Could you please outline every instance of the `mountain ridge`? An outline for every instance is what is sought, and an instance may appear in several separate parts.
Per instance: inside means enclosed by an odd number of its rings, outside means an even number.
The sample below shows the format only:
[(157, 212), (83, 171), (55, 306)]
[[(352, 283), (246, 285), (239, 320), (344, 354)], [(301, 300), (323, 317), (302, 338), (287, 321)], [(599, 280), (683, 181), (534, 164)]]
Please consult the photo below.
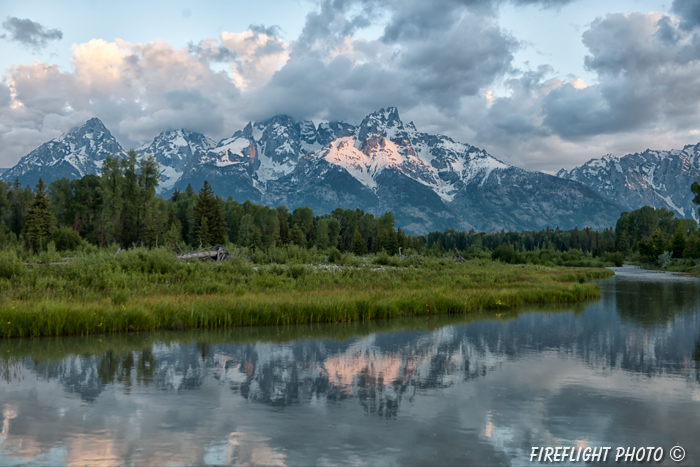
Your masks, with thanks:
[[(217, 194), (242, 202), (246, 200), (271, 205), (286, 205), (290, 208), (307, 205), (319, 214), (336, 208), (361, 209), (374, 214), (393, 211), (397, 224), (409, 233), (421, 234), (451, 228), (466, 230), (535, 230), (549, 226), (567, 228), (590, 226), (600, 228), (613, 225), (622, 208), (581, 183), (507, 165), (484, 150), (443, 136), (419, 132), (413, 123), (403, 123), (395, 106), (371, 112), (357, 126), (344, 122), (327, 122), (318, 124), (281, 115), (250, 124), (217, 142), (199, 133), (183, 130), (164, 131), (137, 151), (139, 158), (153, 156), (161, 165), (161, 194), (166, 195), (189, 184), (196, 188), (208, 180)], [(98, 119), (92, 120), (31, 152), (2, 178), (31, 174), (38, 180), (37, 169), (62, 163), (68, 166), (76, 157), (70, 150), (76, 151), (86, 166), (58, 172), (53, 178), (47, 173), (46, 182), (61, 176), (80, 177), (90, 170), (97, 174), (106, 154), (93, 149), (104, 146), (99, 137), (87, 146), (85, 134), (101, 135), (117, 157), (123, 157), (125, 152)], [(90, 157), (96, 159), (91, 167), (86, 164)], [(51, 152), (55, 146), (62, 150)]]
[(648, 149), (639, 153), (632, 153), (619, 157), (608, 154), (600, 158), (591, 160), (570, 170), (561, 169), (557, 174), (559, 177), (583, 183), (629, 210), (634, 210), (646, 205), (672, 210), (682, 217), (691, 217), (699, 222), (698, 207), (691, 202), (694, 196), (690, 189), (691, 184), (700, 178), (700, 143), (686, 146), (680, 150), (656, 150)]

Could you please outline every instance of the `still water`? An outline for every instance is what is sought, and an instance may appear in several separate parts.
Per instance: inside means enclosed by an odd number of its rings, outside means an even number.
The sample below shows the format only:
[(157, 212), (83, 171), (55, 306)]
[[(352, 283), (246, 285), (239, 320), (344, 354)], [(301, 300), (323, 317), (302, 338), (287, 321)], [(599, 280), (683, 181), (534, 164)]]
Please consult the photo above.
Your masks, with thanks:
[(266, 328), (0, 341), (0, 465), (223, 465), (528, 465), (532, 446), (621, 447), (634, 446), (685, 447), (686, 461), (676, 464), (665, 454), (664, 465), (700, 465), (700, 280), (622, 268), (616, 277), (601, 282), (602, 300), (574, 306), (529, 309), (484, 319), (439, 317), (358, 324), (284, 328)]

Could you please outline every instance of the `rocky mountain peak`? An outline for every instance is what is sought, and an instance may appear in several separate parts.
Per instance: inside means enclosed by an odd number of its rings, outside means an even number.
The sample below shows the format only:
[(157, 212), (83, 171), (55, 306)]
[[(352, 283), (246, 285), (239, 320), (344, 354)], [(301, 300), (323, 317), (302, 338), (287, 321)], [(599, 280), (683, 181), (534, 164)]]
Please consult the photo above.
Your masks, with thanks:
[(18, 164), (3, 174), (3, 179), (8, 180), (21, 179), (23, 183), (33, 186), (40, 176), (47, 183), (62, 177), (73, 178), (81, 177), (87, 174), (99, 174), (102, 163), (108, 157), (124, 157), (125, 153), (121, 146), (98, 118), (92, 118), (82, 125), (40, 146), (21, 159)]
[(386, 109), (383, 108), (368, 115), (363, 120), (358, 128), (358, 145), (370, 135), (382, 136), (390, 139), (395, 137), (399, 133), (403, 133), (405, 130), (403, 123), (400, 118), (397, 107), (389, 107)]

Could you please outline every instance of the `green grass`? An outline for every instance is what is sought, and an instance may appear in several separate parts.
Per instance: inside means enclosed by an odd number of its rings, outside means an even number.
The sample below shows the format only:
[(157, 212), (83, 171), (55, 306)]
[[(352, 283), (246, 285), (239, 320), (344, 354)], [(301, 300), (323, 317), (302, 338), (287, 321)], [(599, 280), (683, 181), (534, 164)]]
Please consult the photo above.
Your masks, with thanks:
[(391, 266), (352, 257), (344, 261), (345, 267), (334, 264), (274, 264), (254, 266), (241, 258), (221, 263), (182, 262), (165, 250), (134, 249), (124, 252), (108, 251), (94, 252), (77, 257), (66, 266), (27, 267), (10, 253), (2, 252), (5, 265), (0, 280), (0, 337), (82, 335), (120, 332), (251, 326), (349, 322), (424, 315), (469, 313), (491, 310), (497, 313), (525, 305), (558, 302), (575, 302), (599, 297), (598, 287), (587, 280), (609, 276), (610, 272), (603, 269), (576, 270), (523, 265), (509, 265), (487, 260), (476, 260), (465, 263), (442, 259), (391, 259)]
[[(375, 334), (398, 332), (429, 332), (448, 326), (468, 324), (479, 320), (505, 321), (517, 318), (522, 313), (533, 310), (523, 307), (499, 312), (484, 310), (465, 314), (428, 316), (329, 324), (325, 323), (291, 326), (254, 326), (202, 329), (192, 329), (180, 331), (157, 331), (145, 333), (121, 333), (74, 336), (44, 337), (37, 339), (0, 339), (0, 362), (7, 362), (29, 357), (36, 363), (56, 362), (69, 355), (98, 355), (110, 352), (115, 355), (126, 355), (134, 351), (151, 348), (156, 344), (167, 346), (186, 344), (195, 344), (203, 347), (225, 344), (251, 344), (261, 342), (278, 344), (307, 339), (334, 341), (339, 342)], [(536, 305), (537, 312), (556, 313), (566, 311), (583, 312), (584, 304), (572, 304)]]

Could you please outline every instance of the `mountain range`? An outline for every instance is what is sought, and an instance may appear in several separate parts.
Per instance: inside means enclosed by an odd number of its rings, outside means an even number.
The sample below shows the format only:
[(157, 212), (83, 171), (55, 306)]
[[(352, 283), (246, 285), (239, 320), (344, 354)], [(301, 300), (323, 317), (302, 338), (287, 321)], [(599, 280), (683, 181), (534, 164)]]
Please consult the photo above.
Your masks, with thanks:
[[(392, 210), (398, 226), (409, 233), (420, 234), (448, 228), (483, 231), (539, 229), (558, 226), (565, 229), (588, 226), (600, 228), (614, 225), (621, 211), (661, 200), (682, 215), (695, 212), (686, 204), (690, 191), (685, 179), (696, 178), (698, 146), (652, 158), (652, 152), (617, 159), (608, 157), (553, 176), (508, 165), (476, 147), (457, 142), (446, 136), (419, 132), (413, 123), (403, 123), (396, 108), (391, 107), (368, 114), (358, 125), (341, 122), (314, 123), (280, 115), (261, 122), (252, 122), (219, 142), (195, 132), (176, 130), (162, 132), (151, 143), (136, 150), (139, 157), (154, 156), (161, 166), (160, 194), (167, 196), (176, 189), (183, 190), (189, 183), (196, 191), (207, 179), (219, 196), (286, 207), (310, 206), (316, 214), (327, 213), (336, 208), (359, 209), (376, 214)], [(63, 177), (73, 178), (98, 173), (106, 156), (124, 157), (126, 153), (99, 119), (93, 118), (83, 125), (37, 148), (0, 176), (4, 180), (34, 185), (40, 176), (47, 182)], [(607, 168), (609, 164), (617, 171), (615, 161), (626, 161), (618, 163), (626, 178), (615, 175)], [(645, 169), (634, 170), (638, 159), (648, 161)], [(684, 179), (671, 182), (674, 171), (682, 171)], [(626, 182), (628, 187), (610, 186)]]
[(646, 205), (675, 211), (679, 216), (699, 220), (698, 206), (692, 203), (693, 195), (690, 189), (691, 184), (700, 179), (700, 144), (686, 146), (681, 150), (660, 151), (648, 149), (641, 153), (629, 154), (618, 158), (609, 154), (599, 159), (593, 159), (580, 166), (568, 171), (562, 169), (556, 175), (569, 180), (578, 181), (585, 184), (604, 196), (631, 211)]

